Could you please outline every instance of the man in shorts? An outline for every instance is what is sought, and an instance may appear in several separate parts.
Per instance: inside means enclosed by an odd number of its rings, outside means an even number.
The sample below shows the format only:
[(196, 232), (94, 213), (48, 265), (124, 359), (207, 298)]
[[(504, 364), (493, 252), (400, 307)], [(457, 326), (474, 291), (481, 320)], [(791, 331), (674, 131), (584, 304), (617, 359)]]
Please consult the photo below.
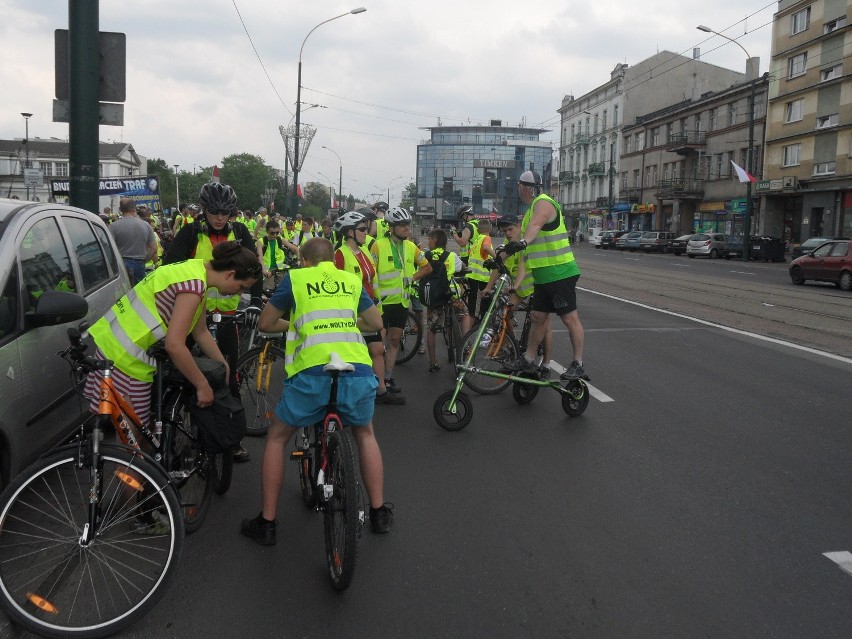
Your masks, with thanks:
[(242, 520), (241, 533), (261, 545), (274, 545), (276, 541), (276, 513), (284, 475), (285, 453), (290, 439), (297, 430), (321, 421), (326, 413), (332, 378), (322, 370), (333, 352), (355, 367), (354, 371), (340, 376), (338, 386), (338, 412), (344, 424), (350, 427), (358, 446), (363, 483), (369, 499), (371, 528), (374, 533), (389, 533), (392, 520), (392, 505), (383, 502), (383, 462), (372, 424), (377, 382), (372, 370), (370, 356), (360, 331), (379, 331), (383, 321), (373, 302), (364, 291), (359, 276), (335, 268), (333, 245), (323, 238), (311, 238), (302, 247), (300, 256), (302, 268), (289, 271), (262, 312), (259, 321), (259, 329), (266, 332), (287, 331), (285, 367), (288, 376), (268, 434), (262, 462), (262, 510), (256, 518)]
[(580, 271), (571, 248), (564, 217), (558, 203), (542, 192), (541, 177), (533, 171), (526, 171), (520, 176), (518, 185), (519, 199), (528, 207), (521, 224), (521, 239), (507, 243), (503, 252), (508, 255), (524, 251), (525, 265), (531, 270), (534, 282), (531, 319), (532, 324), (526, 353), (506, 365), (513, 371), (534, 372), (537, 367), (535, 362), (536, 350), (543, 338), (550, 313), (556, 313), (568, 330), (573, 350), (573, 361), (560, 377), (564, 380), (576, 379), (586, 377), (583, 363), (584, 330), (578, 315), (575, 288), (580, 275)]

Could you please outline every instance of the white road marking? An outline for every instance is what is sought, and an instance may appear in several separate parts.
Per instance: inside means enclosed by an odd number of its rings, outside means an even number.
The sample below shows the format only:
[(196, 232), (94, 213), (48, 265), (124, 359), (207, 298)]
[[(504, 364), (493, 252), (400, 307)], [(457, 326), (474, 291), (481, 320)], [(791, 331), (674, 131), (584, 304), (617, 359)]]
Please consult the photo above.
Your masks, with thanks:
[[(595, 387), (587, 381), (586, 384), (589, 389), (589, 394), (602, 403), (613, 402), (616, 401)], [(566, 368), (554, 360), (551, 360), (550, 367), (556, 374), (561, 375), (566, 369)]]
[(749, 272), (733, 271), (729, 271), (732, 273), (739, 274), (752, 275), (756, 275), (756, 273)]
[(833, 561), (843, 570), (852, 576), (852, 552), (846, 551), (837, 551), (835, 552), (829, 552), (823, 553), (824, 556)]

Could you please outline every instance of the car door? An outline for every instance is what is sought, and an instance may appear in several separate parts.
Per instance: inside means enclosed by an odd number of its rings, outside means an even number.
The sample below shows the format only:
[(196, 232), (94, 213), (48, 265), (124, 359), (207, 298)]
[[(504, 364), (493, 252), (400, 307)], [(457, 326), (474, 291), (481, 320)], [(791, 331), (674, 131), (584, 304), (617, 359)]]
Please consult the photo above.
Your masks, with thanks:
[(830, 242), (819, 246), (812, 254), (812, 258), (806, 260), (805, 274), (806, 278), (817, 279), (827, 278), (828, 270), (826, 266), (826, 262), (836, 243)]
[(823, 274), (822, 277), (835, 282), (839, 281), (841, 269), (846, 260), (849, 243), (845, 242), (833, 242), (831, 252), (824, 258), (821, 266)]

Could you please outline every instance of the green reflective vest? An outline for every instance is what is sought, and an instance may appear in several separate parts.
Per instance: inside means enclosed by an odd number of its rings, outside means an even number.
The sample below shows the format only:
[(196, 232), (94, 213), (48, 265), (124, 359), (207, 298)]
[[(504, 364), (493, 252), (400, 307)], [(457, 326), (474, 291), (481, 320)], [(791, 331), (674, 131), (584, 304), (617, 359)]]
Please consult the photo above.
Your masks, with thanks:
[[(525, 298), (532, 294), (534, 287), (534, 282), (531, 270), (527, 265), (524, 278), (515, 290), (516, 294), (521, 298)], [(524, 258), (522, 253), (517, 253), (508, 257), (504, 263), (514, 280), (517, 276), (521, 260)]]
[[(118, 369), (139, 381), (152, 382), (155, 370), (155, 360), (146, 354), (148, 348), (166, 336), (167, 326), (157, 310), (155, 296), (173, 284), (191, 280), (208, 281), (203, 259), (192, 259), (160, 267), (150, 273), (130, 291), (116, 302), (107, 313), (90, 327), (89, 332), (97, 345), (108, 359), (113, 361)], [(190, 333), (203, 313), (203, 306), (199, 305), (190, 327)]]
[(269, 269), (283, 269), (286, 262), (286, 256), (285, 251), (278, 243), (276, 238), (263, 238), (264, 251), (263, 266)]
[(570, 243), (569, 238), (561, 208), (557, 202), (545, 194), (539, 194), (531, 203), (526, 212), (521, 225), (521, 233), (524, 234), (531, 218), (535, 204), (540, 200), (546, 200), (552, 204), (556, 211), (558, 224), (556, 228), (550, 231), (540, 230), (535, 239), (529, 243), (524, 252), (527, 269), (534, 269), (573, 263), (575, 259)]
[(471, 227), (471, 235), (466, 246), (462, 247), (460, 245), (460, 257), (465, 258), (469, 258), (473, 244), (480, 234), (478, 230), (478, 220), (474, 219), (475, 220), (466, 221), (463, 225), (461, 233), (463, 233), (466, 226)]
[(333, 262), (322, 262), (316, 266), (289, 271), (294, 301), (294, 309), (291, 314), (285, 349), (285, 369), (290, 378), (306, 368), (328, 364), (331, 352), (336, 352), (344, 362), (371, 365), (371, 359), (365, 342), (356, 324), (359, 302), (362, 290), (361, 280), (357, 275), (337, 269)]
[[(236, 311), (239, 305), (240, 298), (240, 294), (230, 295), (224, 295), (219, 293), (218, 289), (214, 288), (209, 288), (207, 295), (207, 299), (206, 306), (208, 311), (216, 311), (228, 313)], [(213, 259), (213, 245), (208, 235), (199, 232), (194, 258), (209, 261)], [(227, 237), (227, 241), (233, 241), (236, 239), (233, 230), (230, 230)]]
[[(379, 237), (372, 249), (375, 257), (376, 275), (376, 294), (383, 304), (400, 304), (407, 309), (410, 304), (410, 289), (412, 277), (416, 270), (415, 261), (421, 250), (414, 242), (407, 240), (396, 242), (387, 237)], [(401, 264), (401, 268), (396, 266), (393, 253), (396, 252)]]
[(484, 264), (485, 258), (482, 257), (482, 247), (485, 241), (485, 235), (481, 234), (477, 234), (475, 240), (468, 245), (470, 248), (468, 263), (469, 272), (466, 277), (469, 279), (477, 281), (488, 282), (490, 277), (490, 272), (485, 268)]

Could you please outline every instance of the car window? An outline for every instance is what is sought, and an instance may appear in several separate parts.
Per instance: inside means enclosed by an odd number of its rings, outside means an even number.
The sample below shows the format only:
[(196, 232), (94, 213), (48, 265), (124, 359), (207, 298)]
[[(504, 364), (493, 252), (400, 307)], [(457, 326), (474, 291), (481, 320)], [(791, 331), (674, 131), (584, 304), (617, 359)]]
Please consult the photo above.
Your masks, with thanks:
[(843, 242), (839, 242), (834, 244), (830, 256), (835, 257), (845, 257), (847, 253), (849, 244)]
[(117, 257), (115, 252), (112, 248), (107, 231), (101, 226), (96, 225), (94, 226), (97, 237), (100, 241), (101, 246), (107, 256), (107, 259), (113, 273), (117, 273), (119, 271)]
[(85, 294), (107, 281), (110, 276), (103, 250), (95, 235), (88, 221), (75, 217), (65, 217), (63, 220), (70, 236), (73, 248), (78, 260), (82, 281), (78, 292)]
[(47, 217), (35, 223), (26, 233), (19, 248), (23, 284), (29, 297), (24, 301), (25, 310), (30, 310), (36, 301), (46, 290), (73, 290), (73, 273), (68, 252), (61, 235), (55, 218)]
[(6, 338), (15, 332), (18, 320), (19, 298), (19, 289), (16, 263), (12, 268), (6, 283), (0, 296), (0, 345), (4, 342)]
[(813, 252), (813, 257), (827, 257), (831, 252), (835, 244), (833, 243), (829, 243), (821, 246)]

